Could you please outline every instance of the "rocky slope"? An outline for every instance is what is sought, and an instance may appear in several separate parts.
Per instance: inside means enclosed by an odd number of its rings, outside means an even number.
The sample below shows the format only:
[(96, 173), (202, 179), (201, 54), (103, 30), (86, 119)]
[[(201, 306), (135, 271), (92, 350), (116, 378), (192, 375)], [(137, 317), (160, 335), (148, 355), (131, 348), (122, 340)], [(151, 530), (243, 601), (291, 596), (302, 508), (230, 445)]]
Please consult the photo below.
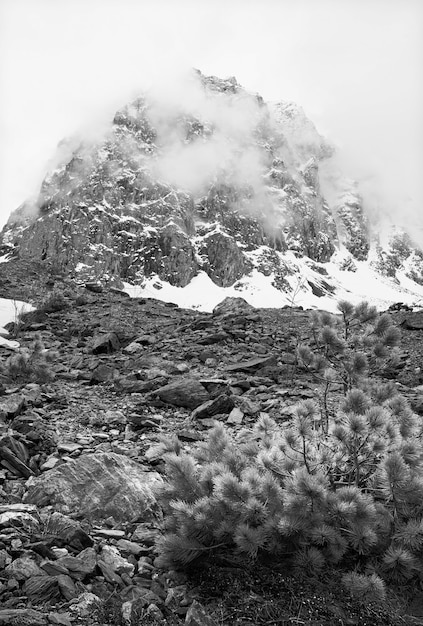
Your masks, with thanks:
[[(330, 193), (330, 205), (322, 190), (320, 170), (330, 162), (333, 150), (298, 106), (291, 103), (266, 104), (260, 96), (248, 93), (232, 78), (224, 80), (195, 73), (177, 90), (163, 93), (148, 92), (117, 112), (107, 134), (100, 141), (67, 140), (58, 147), (57, 166), (45, 177), (38, 199), (19, 208), (11, 216), (2, 233), (3, 251), (25, 260), (50, 262), (55, 268), (85, 279), (143, 284), (165, 283), (183, 288), (202, 271), (219, 287), (235, 286), (248, 298), (248, 284), (255, 271), (288, 302), (298, 291), (318, 297), (339, 298), (342, 279), (334, 278), (330, 259), (340, 271), (353, 273), (361, 262), (369, 264), (395, 282), (398, 270), (407, 278), (422, 284), (423, 257), (402, 232), (393, 237), (388, 247), (379, 245), (370, 231), (360, 195), (353, 183), (337, 180), (336, 192)], [(423, 294), (413, 291), (414, 282), (407, 282), (406, 302), (417, 301)]]
[[(156, 445), (161, 434), (177, 434), (185, 448), (203, 439), (215, 419), (227, 424), (235, 434), (255, 422), (260, 413), (267, 413), (283, 427), (298, 400), (316, 396), (316, 382), (295, 366), (293, 347), (297, 341), (311, 338), (310, 313), (296, 309), (254, 309), (241, 299), (226, 300), (212, 313), (185, 310), (153, 299), (129, 298), (124, 293), (90, 283), (82, 285), (65, 276), (51, 275), (47, 262), (36, 264), (16, 260), (0, 264), (0, 281), (5, 296), (23, 300), (36, 291), (40, 308), (24, 317), (19, 327), (9, 326), (10, 332), (17, 334), (22, 349), (31, 351), (37, 336), (42, 342), (48, 373), (40, 371), (35, 379), (19, 370), (2, 369), (0, 409), (0, 624), (121, 625), (123, 614), (135, 623), (150, 623), (203, 625), (247, 623), (241, 619), (254, 615), (257, 624), (290, 623), (295, 619), (310, 624), (420, 624), (423, 614), (421, 594), (416, 590), (408, 609), (415, 617), (380, 615), (332, 595), (323, 587), (309, 589), (303, 582), (298, 587), (281, 572), (257, 569), (242, 574), (244, 588), (240, 584), (236, 569), (221, 565), (203, 577), (195, 572), (192, 579), (172, 571), (164, 571), (156, 566), (154, 541), (163, 524), (154, 497), (154, 486), (161, 482), (163, 463)], [(395, 381), (416, 412), (423, 416), (422, 313), (402, 311), (390, 313), (402, 330), (400, 365), (384, 374)], [(0, 346), (2, 368), (17, 352)], [(221, 601), (231, 588), (236, 596)]]

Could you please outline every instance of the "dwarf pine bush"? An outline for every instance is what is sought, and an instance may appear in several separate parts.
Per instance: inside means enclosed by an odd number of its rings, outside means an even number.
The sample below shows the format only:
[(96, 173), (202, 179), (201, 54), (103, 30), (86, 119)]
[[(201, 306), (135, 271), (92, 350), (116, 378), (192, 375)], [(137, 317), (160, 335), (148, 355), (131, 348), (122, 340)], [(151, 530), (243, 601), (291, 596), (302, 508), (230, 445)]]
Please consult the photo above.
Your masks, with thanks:
[(59, 289), (55, 288), (52, 292), (47, 295), (42, 301), (39, 307), (40, 310), (46, 313), (51, 313), (59, 311), (64, 309), (69, 306), (67, 301), (65, 297), (65, 293)]
[[(206, 440), (187, 453), (176, 438), (162, 441), (167, 477), (160, 496), (165, 515), (166, 530), (158, 547), (162, 566), (167, 567), (186, 567), (217, 552), (253, 559), (266, 554), (283, 562), (298, 572), (316, 575), (327, 567), (336, 567), (349, 574), (344, 579), (344, 584), (352, 594), (369, 600), (384, 599), (384, 581), (403, 581), (423, 576), (423, 459), (422, 426), (404, 398), (398, 394), (392, 382), (354, 387), (348, 367), (335, 360), (338, 374), (346, 376), (347, 388), (335, 411), (323, 415), (317, 402), (306, 400), (297, 405), (293, 419), (282, 427), (265, 413), (252, 428), (243, 430), (235, 439), (223, 425), (216, 423)], [(356, 308), (343, 326), (344, 336), (341, 340), (337, 331), (333, 345), (341, 341), (345, 359), (354, 362), (353, 347), (348, 343), (356, 333), (358, 350), (366, 345), (366, 364), (370, 362), (376, 346), (387, 348), (395, 340), (386, 321), (379, 322), (367, 308)], [(372, 318), (371, 326), (364, 331), (353, 330), (360, 315), (366, 324)], [(323, 358), (334, 353), (333, 347), (323, 348)]]
[(327, 566), (371, 568), (374, 573), (388, 580), (400, 580), (423, 574), (423, 448), (415, 416), (402, 400), (400, 410), (390, 397), (381, 405), (375, 405), (359, 390), (351, 390), (327, 431), (322, 426), (318, 406), (309, 401), (298, 404), (292, 425), (283, 430), (269, 416), (263, 415), (252, 430), (243, 432), (241, 440), (235, 441), (221, 424), (216, 424), (205, 442), (188, 454), (173, 442), (165, 455), (167, 480), (160, 497), (165, 512), (166, 532), (159, 546), (162, 565), (183, 567), (217, 550), (230, 550), (254, 559), (260, 553), (267, 553), (284, 560), (300, 572), (317, 573)]
[(42, 383), (49, 382), (54, 379), (54, 374), (51, 367), (51, 364), (57, 356), (57, 352), (50, 350), (46, 350), (40, 336), (38, 334), (32, 344), (29, 348), (22, 348), (17, 352), (8, 357), (5, 362), (0, 365), (0, 371), (3, 377), (17, 383), (22, 383), (33, 382)]

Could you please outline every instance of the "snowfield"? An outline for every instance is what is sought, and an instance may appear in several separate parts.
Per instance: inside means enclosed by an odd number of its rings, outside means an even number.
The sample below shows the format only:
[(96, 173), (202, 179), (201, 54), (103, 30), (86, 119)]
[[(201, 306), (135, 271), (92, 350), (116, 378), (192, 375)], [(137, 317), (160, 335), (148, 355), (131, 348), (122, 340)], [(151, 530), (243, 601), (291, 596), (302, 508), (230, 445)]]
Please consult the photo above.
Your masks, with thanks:
[[(345, 299), (355, 304), (364, 299), (381, 311), (387, 309), (391, 304), (399, 302), (418, 308), (423, 308), (423, 287), (398, 273), (396, 280), (383, 277), (375, 271), (365, 262), (355, 262), (357, 269), (353, 272), (339, 269), (338, 263), (325, 263), (328, 275), (323, 275), (311, 268), (304, 259), (294, 259), (300, 273), (286, 278), (292, 289), (292, 295), (281, 292), (272, 285), (273, 275), (265, 276), (256, 270), (240, 280), (234, 286), (223, 288), (215, 284), (205, 272), (201, 272), (185, 287), (175, 287), (157, 277), (148, 278), (141, 286), (125, 285), (125, 291), (132, 297), (154, 298), (166, 302), (173, 302), (180, 307), (209, 312), (226, 297), (242, 297), (253, 306), (259, 308), (279, 308), (285, 306), (301, 306), (305, 309), (318, 309), (337, 313), (337, 301)], [(310, 283), (318, 287), (326, 282), (333, 286), (334, 292), (321, 297), (314, 295)]]

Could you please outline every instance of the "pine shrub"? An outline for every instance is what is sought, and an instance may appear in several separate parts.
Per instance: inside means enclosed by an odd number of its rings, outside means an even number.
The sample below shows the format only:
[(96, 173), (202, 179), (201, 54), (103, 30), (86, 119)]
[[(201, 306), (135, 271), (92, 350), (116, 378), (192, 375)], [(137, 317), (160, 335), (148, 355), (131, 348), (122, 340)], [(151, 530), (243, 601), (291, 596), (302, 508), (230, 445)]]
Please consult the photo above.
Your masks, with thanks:
[(5, 362), (1, 364), (0, 370), (3, 377), (16, 383), (26, 383), (31, 382), (44, 383), (49, 382), (54, 379), (54, 373), (51, 366), (52, 362), (57, 358), (57, 353), (52, 350), (46, 350), (40, 336), (38, 334), (32, 344), (29, 348), (22, 348), (17, 352), (8, 357)]
[(284, 560), (298, 570), (316, 574), (327, 565), (369, 567), (388, 580), (403, 580), (423, 572), (423, 567), (418, 565), (423, 553), (423, 449), (415, 415), (407, 409), (407, 429), (401, 429), (401, 416), (393, 410), (390, 398), (381, 405), (374, 405), (371, 398), (354, 389), (347, 396), (328, 430), (322, 427), (318, 407), (308, 400), (299, 404), (292, 424), (283, 430), (269, 416), (263, 415), (252, 430), (244, 431), (240, 440), (235, 440), (222, 424), (216, 423), (206, 441), (188, 454), (173, 442), (165, 455), (167, 480), (159, 496), (165, 513), (166, 531), (159, 548), (162, 564), (168, 567), (184, 567), (216, 551), (231, 551), (252, 559), (265, 552)]
[[(303, 574), (318, 575), (324, 568), (335, 567), (348, 574), (343, 581), (353, 596), (362, 595), (365, 600), (382, 600), (385, 592), (383, 580), (399, 582), (423, 576), (423, 460), (422, 427), (406, 400), (398, 394), (393, 383), (367, 383), (355, 387), (356, 373), (335, 359), (336, 372), (346, 384), (345, 395), (332, 413), (322, 413), (317, 402), (306, 400), (296, 406), (293, 419), (282, 427), (265, 413), (254, 426), (241, 432), (235, 439), (221, 423), (215, 423), (206, 440), (186, 453), (176, 437), (160, 443), (166, 464), (166, 481), (159, 495), (165, 514), (165, 533), (158, 546), (161, 564), (165, 567), (187, 568), (217, 552), (232, 558), (256, 559), (266, 555)], [(317, 335), (325, 358), (343, 354), (343, 362), (354, 363), (355, 357), (352, 341), (366, 358), (366, 363), (377, 362), (374, 346), (391, 347), (394, 335), (390, 322), (367, 306), (351, 307), (341, 304), (345, 317), (342, 338), (332, 317), (321, 314), (324, 332)], [(356, 330), (356, 321), (366, 325), (364, 330)]]
[(39, 307), (40, 310), (46, 313), (50, 313), (59, 311), (64, 309), (69, 306), (63, 291), (56, 288), (44, 298)]

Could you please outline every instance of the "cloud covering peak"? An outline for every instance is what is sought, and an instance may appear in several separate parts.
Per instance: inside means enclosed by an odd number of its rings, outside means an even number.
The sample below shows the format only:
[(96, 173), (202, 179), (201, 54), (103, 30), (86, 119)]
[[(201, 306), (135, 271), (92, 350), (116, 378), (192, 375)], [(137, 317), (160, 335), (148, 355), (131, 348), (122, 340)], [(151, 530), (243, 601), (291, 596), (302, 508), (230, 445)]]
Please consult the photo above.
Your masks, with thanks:
[(302, 105), (321, 133), (337, 145), (340, 168), (361, 182), (368, 204), (419, 231), (423, 229), (422, 193), (423, 141), (422, 37), (423, 5), (420, 0), (374, 0), (367, 2), (328, 0), (268, 0), (199, 2), (193, 0), (142, 2), (131, 0), (62, 0), (59, 4), (46, 0), (3, 0), (0, 6), (0, 87), (3, 95), (0, 110), (0, 219), (5, 222), (10, 212), (38, 189), (59, 140), (78, 131), (94, 134), (112, 118), (115, 111), (160, 77), (168, 92), (181, 74), (194, 65), (209, 75), (235, 75), (248, 90), (260, 92), (267, 101), (292, 100)]

